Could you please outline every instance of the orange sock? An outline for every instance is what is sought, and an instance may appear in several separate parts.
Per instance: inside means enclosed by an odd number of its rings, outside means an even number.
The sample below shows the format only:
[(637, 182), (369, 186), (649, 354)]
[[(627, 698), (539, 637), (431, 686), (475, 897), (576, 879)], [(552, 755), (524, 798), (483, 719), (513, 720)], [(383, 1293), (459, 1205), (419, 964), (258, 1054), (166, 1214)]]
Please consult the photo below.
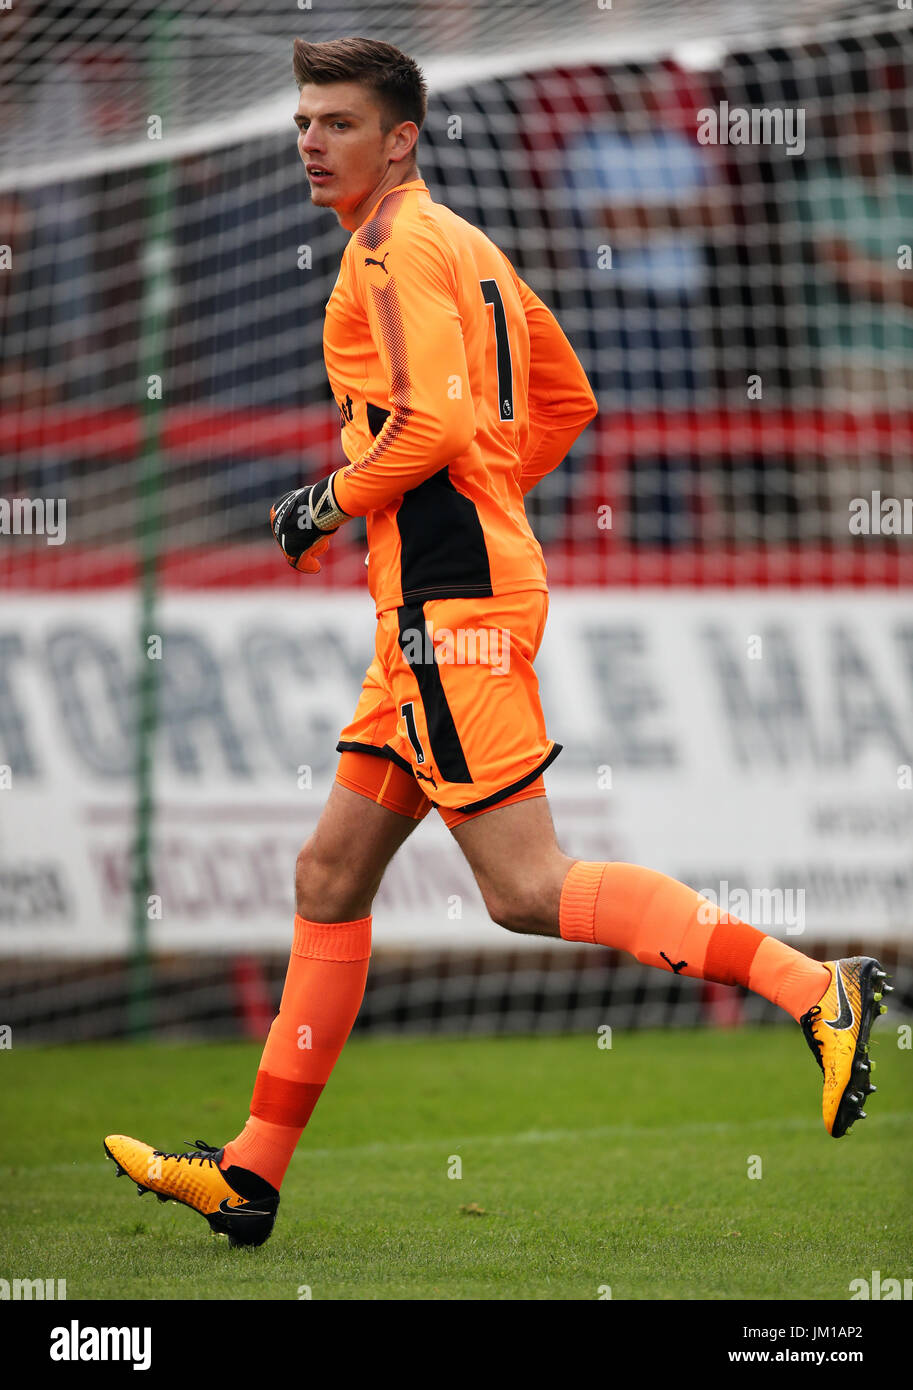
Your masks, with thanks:
[(248, 1122), (239, 1136), (226, 1145), (220, 1167), (238, 1166), (253, 1171), (279, 1189), (294, 1150), (350, 1032), (363, 999), (370, 954), (372, 917), (346, 923), (312, 923), (296, 915), (293, 945), (279, 1012), (270, 1029), (257, 1074)]
[(782, 1007), (797, 1020), (821, 999), (831, 980), (828, 968), (780, 941), (728, 915), (686, 885), (659, 872), (626, 863), (575, 862), (562, 887), (559, 915), (561, 937), (625, 950), (645, 964), (680, 974), (730, 985), (742, 985)]

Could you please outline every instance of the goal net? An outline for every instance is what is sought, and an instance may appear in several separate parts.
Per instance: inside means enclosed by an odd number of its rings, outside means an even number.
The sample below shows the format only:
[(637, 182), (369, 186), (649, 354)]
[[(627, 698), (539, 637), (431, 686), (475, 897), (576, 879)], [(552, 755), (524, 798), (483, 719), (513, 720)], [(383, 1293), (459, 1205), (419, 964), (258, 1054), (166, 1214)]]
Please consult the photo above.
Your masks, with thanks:
[[(25, 1037), (109, 1037), (125, 1030), (261, 1032), (275, 1002), (290, 938), (292, 864), (332, 782), (337, 731), (349, 718), (372, 644), (360, 522), (336, 536), (318, 581), (307, 588), (278, 561), (265, 519), (273, 498), (339, 465), (338, 418), (321, 359), (322, 314), (348, 234), (311, 202), (295, 146), (291, 40), (357, 33), (396, 42), (422, 62), (432, 92), (418, 160), (431, 194), (485, 230), (556, 313), (591, 377), (601, 412), (565, 461), (527, 500), (555, 594), (539, 670), (550, 731), (566, 748), (547, 779), (562, 846), (577, 857), (644, 861), (718, 895), (745, 893), (759, 924), (812, 953), (881, 952), (897, 973), (899, 1007), (913, 1007), (913, 732), (911, 728), (913, 535), (913, 193), (910, 11), (849, 0), (744, 1), (572, 0), (568, 4), (282, 3), (16, 0), (0, 10), (0, 920), (0, 1018)], [(502, 1030), (770, 1017), (759, 1002), (644, 970), (609, 953), (510, 938), (490, 923), (456, 846), (430, 817), (393, 863), (375, 912), (375, 957), (361, 1027)]]

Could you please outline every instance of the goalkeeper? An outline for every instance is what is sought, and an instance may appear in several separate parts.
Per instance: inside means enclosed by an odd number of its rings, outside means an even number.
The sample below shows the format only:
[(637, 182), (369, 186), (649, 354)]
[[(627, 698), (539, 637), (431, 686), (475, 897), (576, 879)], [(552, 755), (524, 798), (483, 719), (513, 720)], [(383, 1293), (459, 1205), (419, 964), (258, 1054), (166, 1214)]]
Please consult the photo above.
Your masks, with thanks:
[(260, 1245), (272, 1231), (286, 1167), (359, 1012), (370, 956), (372, 902), (391, 858), (432, 807), (443, 817), (472, 868), (493, 921), (510, 930), (618, 948), (661, 970), (753, 989), (799, 1021), (824, 1075), (823, 1114), (827, 1131), (838, 1138), (861, 1115), (870, 1084), (867, 1037), (885, 985), (878, 961), (864, 957), (821, 963), (721, 912), (690, 888), (654, 870), (629, 864), (575, 861), (557, 846), (542, 775), (561, 750), (546, 732), (534, 667), (549, 608), (543, 555), (526, 519), (523, 496), (561, 461), (598, 409), (585, 375), (555, 318), (486, 235), (432, 199), (416, 165), (416, 146), (426, 109), (425, 83), (414, 62), (389, 44), (349, 37), (322, 44), (295, 42), (298, 144), (314, 203), (333, 211), (350, 236), (325, 314), (325, 364), (339, 411), (345, 464), (324, 480), (279, 499), (270, 513), (274, 535), (289, 565), (313, 575), (333, 533), (355, 516), (368, 519), (368, 583), (377, 611), (376, 647), (353, 718), (340, 735), (337, 777), (314, 834), (297, 857), (295, 937), (279, 1012), (269, 1032), (244, 1130), (220, 1149), (204, 1143), (172, 1155), (120, 1134), (107, 1137), (106, 1151), (141, 1187), (190, 1205), (236, 1245)]

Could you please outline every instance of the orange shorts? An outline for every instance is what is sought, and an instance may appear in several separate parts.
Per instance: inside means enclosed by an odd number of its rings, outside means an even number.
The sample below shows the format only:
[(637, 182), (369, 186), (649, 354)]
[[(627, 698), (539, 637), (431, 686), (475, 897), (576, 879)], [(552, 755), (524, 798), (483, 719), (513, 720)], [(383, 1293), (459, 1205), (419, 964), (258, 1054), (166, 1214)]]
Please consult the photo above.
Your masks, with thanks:
[[(353, 720), (342, 730), (337, 750), (382, 758), (398, 767), (413, 783), (384, 772), (387, 795), (424, 813), (424, 802), (412, 802), (412, 786), (452, 824), (515, 799), (544, 794), (540, 776), (562, 749), (547, 737), (533, 662), (543, 637), (548, 607), (547, 593), (531, 591), (497, 597), (438, 599), (383, 612), (378, 618), (374, 659), (368, 669)], [(361, 778), (343, 758), (337, 777), (345, 786)]]

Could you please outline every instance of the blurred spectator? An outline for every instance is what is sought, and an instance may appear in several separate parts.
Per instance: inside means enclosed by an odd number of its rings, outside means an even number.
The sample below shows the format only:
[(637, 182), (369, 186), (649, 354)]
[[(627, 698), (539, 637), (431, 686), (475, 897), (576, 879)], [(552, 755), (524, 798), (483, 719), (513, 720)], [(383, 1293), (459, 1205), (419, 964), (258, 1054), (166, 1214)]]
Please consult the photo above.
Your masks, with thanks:
[(817, 359), (827, 402), (834, 406), (909, 408), (913, 365), (913, 271), (898, 266), (902, 248), (913, 243), (913, 177), (899, 167), (896, 140), (888, 114), (871, 99), (856, 104), (841, 118), (836, 154), (810, 175), (801, 188), (796, 205), (812, 262), (807, 279), (810, 346)]
[[(716, 381), (710, 320), (708, 241), (732, 233), (733, 215), (723, 170), (716, 148), (698, 145), (696, 112), (708, 99), (700, 84), (669, 61), (645, 72), (582, 70), (554, 103), (547, 86), (542, 89), (543, 108), (553, 127), (540, 149), (549, 170), (553, 194), (567, 204), (588, 325), (586, 365), (603, 410), (654, 411), (687, 408), (712, 392)], [(694, 471), (692, 459), (665, 453), (640, 458), (630, 479), (629, 538), (660, 544), (689, 542), (695, 538)]]
[[(639, 87), (617, 88), (603, 112), (567, 138), (560, 168), (577, 231), (580, 263), (585, 270), (594, 314), (596, 387), (611, 403), (627, 406), (690, 404), (690, 396), (712, 386), (713, 376), (704, 308), (710, 278), (704, 246), (708, 229), (732, 226), (732, 215), (714, 148), (697, 144), (694, 108), (687, 127), (666, 85), (671, 64), (645, 77)], [(599, 248), (608, 246), (612, 258), (607, 266)]]

